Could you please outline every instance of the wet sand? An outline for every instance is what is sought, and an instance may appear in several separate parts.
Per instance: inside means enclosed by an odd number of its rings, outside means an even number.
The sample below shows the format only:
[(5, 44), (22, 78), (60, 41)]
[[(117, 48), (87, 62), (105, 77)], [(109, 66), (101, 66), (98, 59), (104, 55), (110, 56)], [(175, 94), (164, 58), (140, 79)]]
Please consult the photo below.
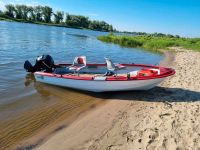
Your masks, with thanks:
[[(83, 113), (93, 109), (106, 103), (107, 102), (103, 100), (109, 96), (105, 95), (101, 95), (97, 97), (91, 94), (57, 87), (34, 82), (32, 77), (25, 81), (25, 84), (29, 84), (31, 81), (37, 92), (26, 96), (18, 97), (11, 101), (8, 100), (8, 103), (4, 103), (0, 105), (0, 149), (4, 150), (7, 149), (13, 149), (17, 148), (20, 149), (24, 147), (28, 147), (30, 148), (35, 146), (46, 140), (46, 137), (49, 137), (56, 132), (67, 126)], [(11, 96), (7, 95), (7, 97), (13, 97)], [(16, 93), (15, 91), (12, 92)]]
[(183, 50), (178, 48), (172, 48), (175, 52), (174, 57), (169, 59), (170, 61), (169, 66), (175, 68), (177, 73), (174, 76), (169, 78), (159, 86), (147, 92), (126, 92), (110, 93), (111, 96), (105, 105), (101, 106), (89, 111), (76, 120), (67, 127), (54, 134), (46, 141), (36, 147), (35, 149), (44, 150), (51, 150), (58, 149), (56, 150), (87, 149), (91, 150), (118, 149), (122, 150), (127, 149), (135, 149), (133, 150), (142, 149), (171, 149), (169, 150), (178, 149), (198, 149), (200, 146), (200, 89), (200, 72), (199, 68), (200, 62), (200, 53), (187, 50)]

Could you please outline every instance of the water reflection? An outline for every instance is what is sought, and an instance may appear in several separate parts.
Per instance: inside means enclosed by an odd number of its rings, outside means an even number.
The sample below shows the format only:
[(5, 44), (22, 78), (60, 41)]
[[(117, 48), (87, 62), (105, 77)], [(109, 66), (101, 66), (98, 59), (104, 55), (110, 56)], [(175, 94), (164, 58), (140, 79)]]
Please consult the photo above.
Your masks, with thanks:
[(65, 33), (68, 35), (69, 35), (82, 38), (89, 38), (89, 36), (78, 34)]
[(33, 73), (29, 73), (25, 76), (25, 79), (24, 83), (25, 87), (33, 86), (34, 88), (37, 92), (39, 94), (43, 97), (54, 96), (61, 98), (64, 98), (66, 100), (71, 100), (72, 96), (75, 100), (75, 97), (79, 97), (80, 99), (84, 99), (86, 97), (90, 97), (96, 99), (108, 99), (108, 98), (113, 95), (106, 93), (97, 93), (72, 89), (64, 87), (58, 87), (60, 86), (46, 84), (44, 83), (36, 82), (36, 80)]
[(35, 83), (36, 81), (34, 76), (35, 75), (31, 73), (27, 73), (25, 77), (25, 79), (24, 83), (25, 87), (28, 87), (31, 83)]

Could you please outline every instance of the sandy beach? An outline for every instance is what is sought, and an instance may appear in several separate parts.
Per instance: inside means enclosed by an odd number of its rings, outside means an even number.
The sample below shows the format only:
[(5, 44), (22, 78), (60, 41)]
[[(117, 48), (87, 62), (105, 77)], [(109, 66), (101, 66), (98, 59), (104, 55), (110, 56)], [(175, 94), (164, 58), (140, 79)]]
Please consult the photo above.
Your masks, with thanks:
[(179, 48), (172, 48), (174, 52), (166, 53), (166, 59), (160, 64), (175, 68), (176, 72), (174, 76), (169, 78), (159, 86), (147, 92), (124, 92), (112, 93), (112, 97), (108, 99), (105, 105), (98, 106), (94, 109), (88, 111), (79, 116), (75, 121), (65, 128), (57, 132), (35, 148), (38, 150), (71, 150), (75, 149), (104, 150), (113, 150), (146, 149), (151, 150), (158, 149), (175, 150), (196, 149), (200, 148), (200, 72), (199, 68), (200, 62), (200, 53), (188, 50), (183, 50)]

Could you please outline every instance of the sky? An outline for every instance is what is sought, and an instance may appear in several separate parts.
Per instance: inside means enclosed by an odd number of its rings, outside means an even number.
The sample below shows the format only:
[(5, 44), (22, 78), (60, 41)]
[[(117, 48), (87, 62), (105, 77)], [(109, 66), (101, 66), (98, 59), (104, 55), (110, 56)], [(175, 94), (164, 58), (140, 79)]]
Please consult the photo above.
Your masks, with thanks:
[(113, 25), (117, 30), (124, 31), (149, 32), (150, 33), (159, 32), (169, 34), (176, 34), (187, 37), (200, 37), (200, 0), (61, 0), (0, 0), (0, 9), (4, 9), (4, 5), (10, 3), (16, 4), (39, 5), (47, 5), (51, 7), (55, 10), (61, 10), (67, 12), (71, 14), (83, 15), (87, 16), (91, 19), (99, 20), (103, 20)]

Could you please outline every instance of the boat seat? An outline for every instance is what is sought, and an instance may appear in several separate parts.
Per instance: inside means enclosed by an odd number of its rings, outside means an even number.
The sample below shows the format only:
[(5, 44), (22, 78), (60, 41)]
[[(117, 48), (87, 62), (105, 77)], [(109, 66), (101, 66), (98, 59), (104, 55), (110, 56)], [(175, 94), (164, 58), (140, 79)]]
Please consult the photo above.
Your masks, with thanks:
[(116, 72), (117, 75), (117, 70), (125, 69), (127, 67), (120, 64), (114, 64), (109, 58), (105, 58), (107, 67), (107, 70)]
[(81, 70), (86, 67), (86, 56), (78, 56), (76, 57), (75, 58), (72, 65), (68, 67), (70, 69), (68, 70), (72, 70), (75, 72), (73, 73), (78, 72)]

